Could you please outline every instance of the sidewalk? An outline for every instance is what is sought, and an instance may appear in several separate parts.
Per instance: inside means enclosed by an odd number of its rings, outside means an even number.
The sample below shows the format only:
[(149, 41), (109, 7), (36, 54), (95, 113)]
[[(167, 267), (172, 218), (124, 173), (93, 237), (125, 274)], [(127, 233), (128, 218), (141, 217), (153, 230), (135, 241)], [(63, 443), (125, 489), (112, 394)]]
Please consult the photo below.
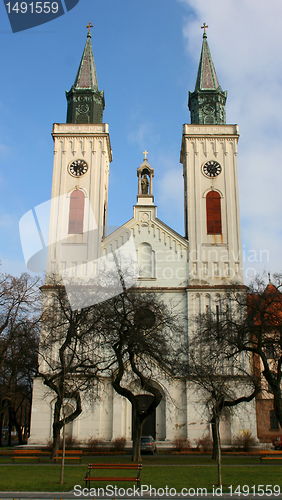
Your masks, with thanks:
[[(143, 500), (172, 500), (173, 497), (161, 496), (139, 496), (131, 497), (127, 496), (113, 498), (108, 496), (101, 497), (85, 496), (77, 496), (71, 491), (66, 493), (60, 492), (0, 492), (0, 500), (6, 499), (21, 500), (72, 500), (76, 499), (80, 500), (89, 498), (93, 498), (93, 500), (115, 500), (119, 498), (122, 500), (142, 499)], [(225, 500), (238, 499), (237, 495), (223, 494), (219, 496), (213, 496), (210, 492), (207, 495), (202, 497), (206, 500), (216, 500), (220, 499)], [(277, 496), (260, 496), (259, 500), (282, 500), (282, 494)], [(194, 500), (199, 500), (199, 496), (183, 496), (179, 493), (175, 498)], [(257, 500), (258, 497), (253, 495), (248, 495), (247, 500)]]

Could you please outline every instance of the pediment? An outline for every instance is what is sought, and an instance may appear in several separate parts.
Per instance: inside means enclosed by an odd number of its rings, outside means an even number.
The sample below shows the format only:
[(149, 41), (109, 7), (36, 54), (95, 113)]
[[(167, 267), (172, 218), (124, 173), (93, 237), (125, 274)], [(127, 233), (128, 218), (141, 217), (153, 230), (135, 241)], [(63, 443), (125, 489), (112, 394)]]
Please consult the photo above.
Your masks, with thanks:
[(187, 254), (188, 250), (188, 241), (182, 236), (172, 229), (159, 219), (154, 216), (154, 210), (144, 207), (143, 211), (139, 206), (137, 211), (135, 209), (135, 216), (104, 239), (103, 246), (105, 253), (118, 249), (128, 241), (132, 237), (134, 238), (136, 248), (141, 242), (148, 242), (153, 248), (156, 246), (174, 250), (173, 251)]

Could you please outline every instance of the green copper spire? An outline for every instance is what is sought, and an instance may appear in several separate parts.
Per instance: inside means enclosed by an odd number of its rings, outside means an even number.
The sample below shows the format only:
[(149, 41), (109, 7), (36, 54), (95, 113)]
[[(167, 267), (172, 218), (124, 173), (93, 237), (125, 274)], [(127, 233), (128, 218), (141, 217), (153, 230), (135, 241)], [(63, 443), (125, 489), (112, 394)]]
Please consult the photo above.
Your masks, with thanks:
[(66, 95), (68, 104), (67, 115), (67, 123), (88, 123), (97, 124), (103, 122), (103, 111), (105, 106), (104, 91), (99, 91), (96, 71), (91, 41), (90, 24), (89, 22), (89, 31), (87, 35), (87, 39), (79, 67), (74, 84)]
[(219, 84), (209, 48), (207, 40), (207, 35), (205, 31), (206, 25), (204, 24), (203, 42), (197, 77), (195, 88), (194, 92), (189, 92), (188, 108), (189, 108), (191, 115), (191, 124), (226, 124), (225, 109), (225, 105), (227, 96), (227, 92), (222, 90)]

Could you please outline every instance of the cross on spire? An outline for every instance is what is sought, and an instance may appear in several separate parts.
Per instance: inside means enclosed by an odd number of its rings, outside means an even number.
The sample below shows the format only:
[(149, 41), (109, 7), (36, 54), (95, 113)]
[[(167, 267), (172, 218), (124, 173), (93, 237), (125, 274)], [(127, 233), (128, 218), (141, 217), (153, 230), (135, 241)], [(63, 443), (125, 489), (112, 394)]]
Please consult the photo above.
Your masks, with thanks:
[(89, 31), (88, 30), (88, 34), (92, 35), (91, 34), (90, 28), (94, 27), (93, 26), (90, 22), (88, 23), (90, 24), (86, 25), (86, 29), (87, 27)]
[(144, 155), (144, 160), (148, 159), (147, 158), (148, 151), (147, 153), (146, 149), (143, 153)]
[(208, 28), (208, 24), (207, 26), (206, 23), (203, 23), (203, 27), (202, 25), (201, 29), (204, 29), (204, 36), (206, 33), (206, 28)]

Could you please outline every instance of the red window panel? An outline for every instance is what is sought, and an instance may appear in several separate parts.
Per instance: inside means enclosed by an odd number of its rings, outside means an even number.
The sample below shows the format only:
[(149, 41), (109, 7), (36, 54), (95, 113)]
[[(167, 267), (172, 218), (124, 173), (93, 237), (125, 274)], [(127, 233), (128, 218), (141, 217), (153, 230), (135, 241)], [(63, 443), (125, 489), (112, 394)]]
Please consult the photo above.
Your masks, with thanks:
[(207, 225), (207, 234), (222, 234), (221, 210), (221, 201), (219, 193), (215, 191), (211, 191), (207, 194), (206, 199)]
[(84, 205), (85, 196), (82, 190), (76, 190), (71, 193), (70, 200), (69, 224), (68, 234), (83, 234)]

